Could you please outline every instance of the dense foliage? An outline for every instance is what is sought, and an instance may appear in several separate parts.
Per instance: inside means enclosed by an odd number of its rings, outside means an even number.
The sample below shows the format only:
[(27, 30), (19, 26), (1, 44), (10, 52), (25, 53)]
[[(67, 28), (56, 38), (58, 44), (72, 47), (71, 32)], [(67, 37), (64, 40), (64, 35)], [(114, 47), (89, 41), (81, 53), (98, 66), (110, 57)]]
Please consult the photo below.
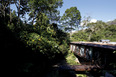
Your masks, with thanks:
[[(65, 55), (67, 55), (69, 48), (69, 42), (70, 42), (69, 38), (70, 38), (68, 33), (65, 33), (74, 30), (77, 26), (78, 28), (81, 20), (81, 16), (79, 11), (76, 7), (72, 7), (69, 9), (67, 9), (62, 17), (60, 17), (58, 8), (63, 6), (63, 1), (61, 0), (0, 0), (0, 43), (1, 52), (3, 52), (3, 56), (2, 57), (4, 61), (4, 67), (5, 71), (12, 71), (14, 75), (14, 72), (31, 72), (31, 76), (34, 77), (44, 76), (46, 72), (46, 70), (54, 64), (63, 59)], [(86, 25), (86, 29), (84, 28), (76, 33), (73, 34), (71, 38), (74, 41), (97, 41), (101, 39), (109, 39), (112, 41), (116, 41), (116, 25), (112, 24), (116, 21), (106, 23), (99, 21), (95, 23), (90, 23)], [(75, 60), (74, 55), (69, 54), (68, 56), (71, 56), (67, 59), (69, 59), (69, 63), (72, 63), (72, 60)], [(14, 11), (11, 7), (11, 5), (16, 6), (16, 8)], [(57, 25), (57, 23), (60, 24), (61, 25)], [(56, 23), (52, 23), (52, 22), (56, 22)], [(70, 58), (72, 58), (74, 59), (70, 59)], [(28, 16), (27, 18), (25, 17)]]
[(72, 30), (76, 30), (74, 29), (78, 27), (80, 23), (81, 17), (79, 10), (78, 11), (77, 7), (71, 7), (70, 9), (66, 9), (66, 10), (61, 19), (61, 22), (63, 26), (62, 27), (65, 31), (70, 32), (72, 32)]
[(113, 24), (109, 25), (107, 23), (100, 21), (95, 22), (97, 23), (89, 23), (86, 25), (86, 29), (78, 31), (78, 32), (73, 34), (72, 36), (72, 40), (75, 41), (98, 41), (102, 39), (109, 39), (110, 41), (114, 41), (115, 43), (116, 39), (116, 25)]
[[(1, 44), (0, 46), (3, 53), (4, 51), (5, 63), (5, 67), (7, 70), (5, 71), (8, 71), (12, 69), (13, 72), (32, 72), (32, 75), (37, 76), (42, 74), (46, 72), (47, 71), (43, 70), (49, 68), (53, 64), (59, 61), (60, 60), (62, 60), (63, 56), (67, 54), (68, 48), (69, 39), (68, 34), (59, 29), (57, 24), (53, 23), (50, 22), (54, 21), (58, 21), (59, 14), (57, 13), (59, 12), (57, 9), (62, 6), (62, 0), (21, 0), (4, 0), (0, 1), (0, 40)], [(11, 6), (13, 3), (16, 7), (18, 9), (13, 11), (11, 7)], [(25, 15), (28, 14), (29, 18), (30, 19), (25, 19)], [(26, 21), (30, 20), (29, 21), (29, 22)]]

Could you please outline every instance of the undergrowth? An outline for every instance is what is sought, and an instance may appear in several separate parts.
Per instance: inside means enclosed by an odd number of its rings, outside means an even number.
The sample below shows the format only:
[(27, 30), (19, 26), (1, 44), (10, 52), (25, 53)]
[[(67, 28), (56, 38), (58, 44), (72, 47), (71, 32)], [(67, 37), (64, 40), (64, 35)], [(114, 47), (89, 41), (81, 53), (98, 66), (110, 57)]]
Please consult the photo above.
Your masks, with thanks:
[(70, 65), (79, 65), (79, 63), (75, 60), (77, 60), (76, 56), (72, 53), (70, 52), (72, 51), (69, 51), (67, 56), (66, 57), (66, 62)]

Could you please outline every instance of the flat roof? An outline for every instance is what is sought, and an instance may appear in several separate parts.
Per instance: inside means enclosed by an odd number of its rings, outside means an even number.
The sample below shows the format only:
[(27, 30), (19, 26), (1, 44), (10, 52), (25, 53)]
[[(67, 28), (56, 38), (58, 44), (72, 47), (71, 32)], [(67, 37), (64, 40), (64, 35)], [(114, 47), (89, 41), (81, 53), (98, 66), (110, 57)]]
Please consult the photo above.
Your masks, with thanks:
[(104, 48), (107, 49), (116, 50), (116, 44), (114, 43), (115, 44), (107, 43), (95, 42), (72, 42), (69, 44), (81, 45), (94, 47)]

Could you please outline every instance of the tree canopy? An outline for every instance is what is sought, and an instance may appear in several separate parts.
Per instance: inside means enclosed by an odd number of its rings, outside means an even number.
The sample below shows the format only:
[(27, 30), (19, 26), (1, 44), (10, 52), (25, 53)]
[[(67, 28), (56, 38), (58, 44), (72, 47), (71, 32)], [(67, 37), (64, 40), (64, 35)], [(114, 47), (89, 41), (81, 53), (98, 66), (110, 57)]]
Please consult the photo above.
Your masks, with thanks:
[[(116, 36), (115, 32), (116, 34), (116, 25), (115, 24), (109, 25), (107, 23), (100, 21), (95, 22), (97, 23), (89, 23), (86, 25), (86, 29), (84, 31), (82, 30), (78, 31), (78, 32), (73, 34), (72, 37), (73, 40), (76, 41), (98, 41), (102, 39), (108, 39), (112, 41), (116, 41), (115, 37), (116, 38), (115, 34)], [(83, 36), (85, 37), (80, 37)]]
[(79, 23), (80, 25), (81, 16), (79, 10), (78, 11), (77, 7), (72, 7), (69, 9), (67, 9), (61, 18), (61, 22), (64, 27), (64, 30), (67, 31), (71, 32), (73, 30), (77, 27), (78, 27)]
[[(72, 7), (66, 10), (62, 17), (61, 15), (60, 17), (60, 11), (57, 9), (63, 6), (63, 0), (0, 0), (0, 42), (1, 52), (3, 52), (3, 56), (6, 69), (5, 67), (4, 69), (9, 72), (12, 69), (13, 72), (32, 72), (31, 76), (37, 77), (42, 75), (46, 73), (46, 70), (54, 64), (63, 59), (64, 59), (67, 54), (69, 50), (70, 37), (69, 36), (68, 32), (70, 32), (79, 26), (81, 19), (81, 15), (77, 7)], [(81, 30), (77, 33), (73, 34), (71, 39), (75, 40), (76, 41), (97, 41), (100, 39), (109, 39), (112, 41), (116, 41), (116, 25), (112, 24), (107, 24), (101, 21), (99, 21), (95, 23), (90, 23), (86, 25), (86, 29)], [(12, 5), (16, 6), (16, 10), (11, 9), (11, 5)], [(54, 21), (56, 22), (59, 21), (59, 23), (51, 23)], [(25, 15), (28, 15), (29, 18), (26, 18)], [(25, 17), (25, 20), (22, 19)], [(60, 26), (57, 24), (61, 24)], [(61, 30), (64, 29), (65, 31)]]
[(62, 0), (38, 0), (40, 1), (36, 0), (30, 0), (29, 3), (30, 12), (29, 13), (30, 19), (32, 19), (32, 23), (34, 23), (35, 20), (36, 22), (36, 18), (40, 16), (38, 15), (42, 15), (40, 14), (45, 13), (49, 19), (49, 20), (54, 21), (52, 20), (57, 20), (57, 19), (59, 15), (59, 13), (58, 8), (62, 6), (63, 3)]
[[(60, 29), (56, 23), (50, 23), (51, 21), (55, 21), (59, 20), (59, 13), (58, 8), (62, 6), (63, 2), (62, 0), (19, 0), (0, 0), (0, 38), (1, 36), (0, 40), (2, 49), (5, 53), (4, 57), (6, 57), (6, 65), (7, 69), (11, 67), (13, 71), (22, 72), (37, 72), (40, 74), (46, 70), (42, 70), (48, 68), (53, 64), (62, 58), (67, 54), (68, 50), (68, 43), (70, 42), (69, 39), (68, 34), (64, 32)], [(30, 23), (21, 19), (23, 18), (26, 13), (29, 17), (29, 19), (25, 19), (30, 21)], [(11, 7), (12, 4), (16, 6), (17, 10), (15, 10), (13, 11)], [(7, 62), (10, 61), (10, 63)]]

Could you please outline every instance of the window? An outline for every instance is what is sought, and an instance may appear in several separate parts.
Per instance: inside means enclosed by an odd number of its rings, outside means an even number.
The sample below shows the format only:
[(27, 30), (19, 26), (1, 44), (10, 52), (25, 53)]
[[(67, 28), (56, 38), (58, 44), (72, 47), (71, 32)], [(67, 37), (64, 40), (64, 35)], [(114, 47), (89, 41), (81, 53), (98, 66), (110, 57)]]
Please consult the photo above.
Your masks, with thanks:
[(84, 54), (85, 47), (83, 46), (81, 46), (80, 51), (80, 55), (83, 56)]
[(78, 45), (76, 48), (76, 52), (79, 53), (80, 47)]
[(72, 44), (71, 46), (70, 44), (70, 50), (74, 49), (73, 48)]
[(88, 53), (89, 53), (90, 59), (92, 59), (92, 52), (93, 50), (91, 46), (90, 49)]
[(75, 51), (75, 46), (73, 46), (73, 51)]

